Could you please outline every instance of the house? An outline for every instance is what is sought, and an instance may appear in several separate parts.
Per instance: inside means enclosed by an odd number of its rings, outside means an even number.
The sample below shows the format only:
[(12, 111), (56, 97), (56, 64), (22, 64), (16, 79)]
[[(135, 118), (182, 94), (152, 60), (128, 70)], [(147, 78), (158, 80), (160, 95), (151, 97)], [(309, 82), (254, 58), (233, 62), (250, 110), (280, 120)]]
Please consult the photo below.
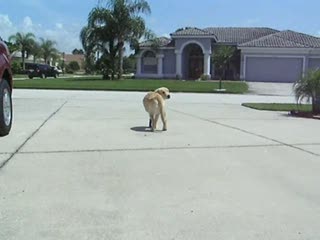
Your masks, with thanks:
[(305, 73), (308, 69), (320, 67), (320, 38), (305, 34), (289, 30), (281, 31), (275, 29), (260, 27), (249, 28), (229, 27), (212, 27), (204, 29), (192, 28), (188, 28), (180, 29), (171, 34), (171, 38), (162, 37), (157, 39), (155, 48), (154, 41), (145, 41), (140, 44), (140, 50), (137, 56), (137, 65), (136, 78), (164, 78), (197, 79), (201, 76), (204, 75), (211, 79), (217, 79), (221, 73), (215, 67), (211, 60), (217, 46), (222, 45), (227, 45), (236, 47), (237, 51), (235, 57), (227, 74), (227, 79), (233, 79), (249, 81), (272, 82), (294, 82)]
[(64, 54), (64, 62), (65, 60), (64, 64), (67, 65), (71, 62), (75, 61), (76, 62), (78, 63), (80, 67), (80, 71), (84, 70), (84, 66), (85, 58), (84, 54)]

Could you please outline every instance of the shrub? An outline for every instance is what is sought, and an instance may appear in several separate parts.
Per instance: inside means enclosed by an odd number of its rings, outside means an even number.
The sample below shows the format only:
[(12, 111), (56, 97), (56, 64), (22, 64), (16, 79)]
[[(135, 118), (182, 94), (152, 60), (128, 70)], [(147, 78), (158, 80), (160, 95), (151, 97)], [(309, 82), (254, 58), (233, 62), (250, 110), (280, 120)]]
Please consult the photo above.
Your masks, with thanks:
[(18, 74), (22, 72), (22, 68), (20, 62), (14, 61), (13, 61), (11, 65), (11, 67), (13, 74)]
[(205, 74), (203, 74), (200, 76), (200, 80), (204, 81), (209, 80), (210, 80), (210, 76)]
[(304, 99), (305, 99), (312, 102), (312, 112), (315, 114), (320, 114), (320, 72), (319, 68), (314, 70), (309, 70), (306, 74), (306, 75), (301, 78), (297, 81), (295, 82), (294, 86), (294, 90), (297, 102), (300, 103)]
[(68, 65), (69, 70), (73, 72), (78, 71), (80, 70), (80, 66), (78, 62), (74, 61), (71, 61)]

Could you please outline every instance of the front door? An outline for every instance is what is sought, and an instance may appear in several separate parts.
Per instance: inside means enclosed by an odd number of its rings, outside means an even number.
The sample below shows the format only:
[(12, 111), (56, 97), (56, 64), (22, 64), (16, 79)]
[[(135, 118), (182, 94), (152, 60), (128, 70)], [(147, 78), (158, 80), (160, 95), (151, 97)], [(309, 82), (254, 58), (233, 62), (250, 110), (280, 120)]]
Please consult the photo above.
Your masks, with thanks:
[(203, 57), (199, 56), (190, 56), (189, 61), (189, 79), (199, 79), (203, 73)]

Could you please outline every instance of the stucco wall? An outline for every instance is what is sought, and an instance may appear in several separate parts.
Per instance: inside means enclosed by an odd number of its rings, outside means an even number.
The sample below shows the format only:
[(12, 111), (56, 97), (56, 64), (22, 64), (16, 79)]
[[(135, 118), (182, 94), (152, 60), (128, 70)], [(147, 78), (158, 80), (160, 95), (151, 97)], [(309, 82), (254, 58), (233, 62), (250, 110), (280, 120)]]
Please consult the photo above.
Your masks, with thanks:
[(319, 58), (309, 58), (308, 68), (311, 69), (313, 69), (320, 68), (320, 55)]
[(176, 56), (174, 50), (175, 49), (170, 49), (166, 50), (163, 50), (162, 52), (164, 56), (163, 61), (163, 73), (165, 76), (169, 74), (171, 75), (175, 75), (176, 73)]

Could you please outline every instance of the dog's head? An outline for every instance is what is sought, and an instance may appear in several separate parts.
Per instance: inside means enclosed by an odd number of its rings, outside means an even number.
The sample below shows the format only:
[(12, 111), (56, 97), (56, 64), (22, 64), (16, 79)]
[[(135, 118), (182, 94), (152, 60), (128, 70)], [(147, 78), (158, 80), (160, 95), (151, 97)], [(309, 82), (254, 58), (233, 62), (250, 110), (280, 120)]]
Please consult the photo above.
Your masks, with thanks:
[(171, 96), (170, 95), (169, 89), (164, 87), (163, 87), (156, 89), (155, 92), (161, 95), (163, 99), (170, 99)]

